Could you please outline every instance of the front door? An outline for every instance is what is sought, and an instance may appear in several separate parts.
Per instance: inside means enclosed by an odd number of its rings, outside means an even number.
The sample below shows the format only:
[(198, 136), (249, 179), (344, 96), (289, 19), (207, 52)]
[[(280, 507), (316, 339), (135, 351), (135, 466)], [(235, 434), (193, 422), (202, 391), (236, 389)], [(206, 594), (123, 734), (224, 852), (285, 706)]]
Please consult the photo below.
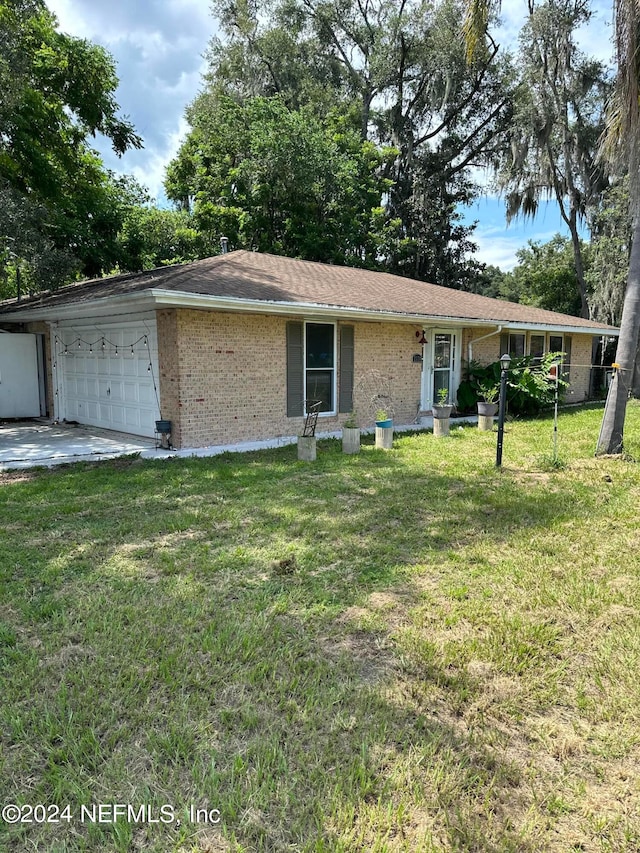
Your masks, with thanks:
[(460, 379), (459, 343), (462, 335), (458, 332), (432, 330), (428, 336), (428, 341), (424, 346), (423, 365), (422, 410), (430, 410), (433, 405), (438, 403), (441, 390), (446, 389), (448, 402), (455, 403), (457, 390)]

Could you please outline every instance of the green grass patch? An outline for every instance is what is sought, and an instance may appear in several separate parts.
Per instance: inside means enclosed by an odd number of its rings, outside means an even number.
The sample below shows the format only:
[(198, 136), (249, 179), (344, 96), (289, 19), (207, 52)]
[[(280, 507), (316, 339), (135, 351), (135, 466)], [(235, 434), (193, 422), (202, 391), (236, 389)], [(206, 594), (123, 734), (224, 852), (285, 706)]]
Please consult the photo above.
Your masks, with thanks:
[[(640, 748), (640, 542), (640, 504), (640, 406), (633, 401), (628, 408), (625, 460), (593, 458), (602, 410), (590, 408), (560, 415), (558, 465), (551, 465), (552, 423), (548, 418), (506, 424), (503, 470), (495, 470), (495, 436), (466, 426), (439, 440), (426, 433), (400, 435), (388, 454), (365, 442), (359, 456), (343, 456), (337, 441), (320, 441), (317, 463), (298, 463), (295, 447), (250, 454), (154, 462), (133, 459), (3, 475), (0, 480), (0, 698), (0, 804), (70, 808), (71, 820), (0, 825), (0, 850), (95, 851), (302, 851), (310, 853), (366, 851), (636, 851), (640, 844), (640, 789), (637, 771)], [(81, 820), (81, 807), (115, 803), (147, 808), (141, 820)], [(193, 822), (192, 807), (220, 820)]]

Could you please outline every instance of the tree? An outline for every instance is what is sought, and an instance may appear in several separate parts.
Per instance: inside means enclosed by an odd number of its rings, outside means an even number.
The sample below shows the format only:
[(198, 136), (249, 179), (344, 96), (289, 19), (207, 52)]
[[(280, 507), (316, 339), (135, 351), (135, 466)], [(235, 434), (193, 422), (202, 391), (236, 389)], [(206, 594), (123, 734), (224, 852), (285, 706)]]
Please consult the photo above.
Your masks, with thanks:
[(187, 112), (193, 128), (168, 170), (165, 185), (168, 197), (187, 210), (193, 209), (194, 222), (201, 232), (229, 236), (231, 245), (310, 259), (365, 266), (375, 265), (376, 254), (393, 227), (381, 210), (381, 198), (390, 185), (380, 174), (386, 158), (394, 157), (393, 150), (382, 151), (365, 141), (343, 119), (320, 121), (309, 109), (289, 110), (280, 97), (267, 98), (257, 97), (238, 103), (225, 95), (205, 93)]
[[(630, 216), (632, 225), (630, 259), (616, 357), (617, 370), (606, 402), (601, 431), (598, 441), (597, 453), (620, 453), (623, 448), (623, 438), (627, 399), (630, 392), (640, 329), (640, 58), (640, 10), (635, 0), (615, 0), (615, 19), (617, 72), (613, 95), (607, 118), (607, 141), (606, 150), (610, 159), (623, 163), (629, 175)], [(485, 0), (467, 0), (463, 32), (469, 60), (485, 46), (488, 17), (494, 4)]]
[(607, 177), (602, 162), (597, 162), (598, 141), (604, 128), (604, 112), (609, 86), (601, 64), (588, 58), (576, 48), (575, 31), (590, 19), (588, 0), (549, 0), (534, 8), (531, 3), (530, 16), (522, 31), (520, 53), (522, 80), (509, 141), (497, 182), (506, 193), (508, 221), (519, 213), (534, 217), (542, 195), (553, 195), (571, 236), (575, 269), (574, 284), (580, 303), (580, 316), (590, 317), (582, 247), (579, 228), (607, 185)]
[(512, 95), (509, 59), (498, 59), (497, 46), (467, 68), (459, 36), (461, 6), (453, 0), (432, 4), (411, 0), (399, 4), (389, 0), (373, 0), (364, 4), (355, 0), (278, 0), (265, 11), (255, 3), (221, 0), (214, 5), (226, 39), (212, 42), (207, 92), (221, 91), (239, 101), (258, 95), (278, 95), (291, 110), (309, 108), (317, 117), (332, 112), (353, 116), (362, 141), (396, 149), (396, 156), (385, 163), (384, 177), (392, 181), (385, 199), (386, 216), (397, 226), (386, 246), (386, 268), (402, 274), (462, 286), (467, 275), (465, 255), (472, 247), (469, 228), (456, 219), (457, 206), (473, 199), (474, 188), (468, 178), (468, 168), (491, 160), (510, 114)]
[(640, 138), (640, 42), (640, 8), (630, 0), (617, 0), (615, 7), (615, 39), (618, 68), (614, 95), (608, 117), (607, 140), (606, 150), (612, 159), (625, 164), (629, 179), (629, 212), (631, 224), (631, 247), (627, 283), (623, 305), (616, 359), (617, 368), (607, 399), (597, 449), (598, 453), (621, 453), (623, 448), (623, 435), (627, 401), (632, 389), (634, 365), (637, 354), (640, 332)]
[[(118, 226), (115, 216), (123, 187), (103, 168), (98, 156), (89, 147), (88, 138), (98, 132), (108, 137), (117, 153), (142, 145), (129, 120), (118, 117), (118, 107), (114, 97), (117, 81), (113, 59), (100, 47), (56, 31), (56, 20), (41, 0), (0, 0), (0, 195), (9, 201), (9, 209), (16, 215), (3, 215), (1, 240), (6, 265), (25, 270), (33, 288), (54, 284), (54, 268), (66, 279), (75, 269), (91, 275), (103, 269)], [(22, 228), (28, 222), (27, 235)]]
[[(577, 277), (572, 241), (557, 233), (551, 240), (545, 243), (529, 241), (528, 246), (517, 252), (518, 264), (510, 273), (512, 290), (519, 295), (517, 301), (545, 309), (575, 316), (581, 316), (581, 301), (576, 282)], [(581, 247), (581, 255), (585, 255), (585, 247)]]
[(162, 265), (186, 262), (208, 257), (216, 252), (215, 236), (198, 231), (192, 215), (186, 211), (161, 209), (151, 206), (135, 205), (127, 210), (117, 239), (118, 249), (118, 265), (122, 270), (137, 271), (154, 268)]
[(628, 270), (631, 241), (631, 223), (629, 217), (628, 181), (624, 179), (616, 182), (604, 193), (596, 210), (592, 217), (591, 234), (591, 261), (586, 278), (591, 291), (590, 298), (592, 318), (618, 327), (621, 321)]
[(51, 287), (72, 277), (78, 270), (78, 262), (69, 251), (58, 249), (43, 231), (43, 223), (47, 221), (49, 211), (43, 206), (6, 186), (0, 188), (0, 300), (47, 287)]
[(518, 294), (512, 289), (511, 280), (511, 273), (502, 271), (498, 266), (479, 263), (474, 261), (469, 264), (470, 279), (468, 291), (492, 298), (497, 298), (515, 302), (519, 301)]

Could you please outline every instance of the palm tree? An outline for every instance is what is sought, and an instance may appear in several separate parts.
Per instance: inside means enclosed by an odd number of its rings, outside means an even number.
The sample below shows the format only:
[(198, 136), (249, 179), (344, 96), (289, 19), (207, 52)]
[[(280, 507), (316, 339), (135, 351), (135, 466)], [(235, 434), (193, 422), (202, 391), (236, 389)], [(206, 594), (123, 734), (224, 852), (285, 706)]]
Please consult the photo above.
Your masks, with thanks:
[[(603, 149), (608, 155), (623, 158), (628, 170), (632, 239), (629, 268), (615, 362), (617, 366), (607, 399), (596, 454), (621, 453), (623, 446), (623, 435), (627, 401), (631, 390), (640, 329), (640, 51), (640, 0), (615, 0), (615, 38), (617, 65), (617, 73), (614, 92), (609, 109)], [(499, 4), (499, 0), (466, 0), (467, 4), (464, 25), (464, 33), (468, 60), (486, 49), (486, 35), (490, 15)], [(534, 0), (528, 0), (529, 12), (533, 12)]]
[(627, 400), (631, 391), (640, 330), (640, 141), (638, 137), (640, 130), (640, 59), (639, 55), (640, 17), (640, 6), (636, 0), (615, 0), (615, 39), (617, 63), (616, 85), (609, 109), (607, 131), (602, 150), (609, 155), (623, 158), (628, 168), (630, 216), (632, 230), (630, 260), (616, 356), (617, 369), (607, 399), (597, 450), (598, 454), (621, 453), (623, 446), (623, 433)]

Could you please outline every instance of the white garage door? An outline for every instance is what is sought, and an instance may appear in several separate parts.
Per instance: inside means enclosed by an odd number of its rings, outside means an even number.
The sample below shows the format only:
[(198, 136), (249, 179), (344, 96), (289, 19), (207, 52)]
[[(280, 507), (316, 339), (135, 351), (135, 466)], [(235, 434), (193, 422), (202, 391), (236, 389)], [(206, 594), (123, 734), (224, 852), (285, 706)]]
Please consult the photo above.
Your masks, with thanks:
[(58, 329), (55, 337), (56, 349), (55, 361), (59, 418), (145, 436), (154, 436), (155, 421), (159, 415), (156, 387), (158, 383), (157, 337), (155, 318), (136, 322), (98, 323), (87, 326), (76, 324)]

